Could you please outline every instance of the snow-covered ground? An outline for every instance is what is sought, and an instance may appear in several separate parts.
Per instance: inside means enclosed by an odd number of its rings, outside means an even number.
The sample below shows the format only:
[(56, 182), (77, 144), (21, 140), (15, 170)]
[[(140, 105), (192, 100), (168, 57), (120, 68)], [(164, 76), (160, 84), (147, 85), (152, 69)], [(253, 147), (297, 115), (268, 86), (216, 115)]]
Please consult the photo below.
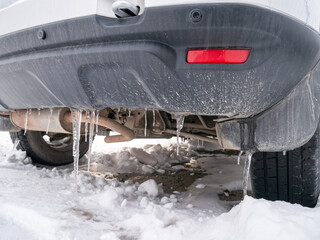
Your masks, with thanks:
[[(0, 133), (0, 240), (15, 239), (73, 239), (130, 240), (143, 239), (148, 240), (159, 239), (163, 240), (198, 239), (269, 239), (320, 239), (320, 206), (311, 209), (282, 202), (273, 202), (246, 197), (242, 202), (225, 202), (220, 200), (217, 194), (227, 189), (231, 191), (241, 189), (243, 165), (237, 166), (235, 156), (205, 154), (201, 155), (192, 154), (193, 150), (186, 144), (182, 144), (180, 157), (175, 156), (175, 140), (137, 140), (121, 144), (105, 144), (100, 136), (94, 141), (91, 170), (94, 176), (87, 173), (86, 158), (81, 159), (80, 173), (78, 177), (78, 194), (74, 190), (73, 165), (50, 169), (33, 166), (23, 152), (14, 151), (7, 133)], [(185, 167), (179, 163), (190, 161), (192, 165), (207, 169), (207, 175), (198, 179), (184, 192), (164, 193), (162, 185), (150, 179), (140, 184), (129, 181), (121, 182), (111, 178), (118, 173), (133, 172), (140, 174), (163, 174), (163, 169), (177, 175)], [(194, 174), (189, 168), (190, 176)]]

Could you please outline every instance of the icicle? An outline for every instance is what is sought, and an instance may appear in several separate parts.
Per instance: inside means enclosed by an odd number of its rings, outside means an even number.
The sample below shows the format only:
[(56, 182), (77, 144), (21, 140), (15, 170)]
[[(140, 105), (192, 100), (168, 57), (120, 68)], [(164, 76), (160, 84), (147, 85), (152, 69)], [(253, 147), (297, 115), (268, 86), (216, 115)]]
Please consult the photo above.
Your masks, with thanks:
[(14, 142), (13, 149), (12, 147), (12, 152), (16, 150), (20, 142), (20, 141), (17, 137)]
[(131, 113), (132, 111), (133, 110), (129, 109), (129, 113), (128, 117), (131, 117)]
[(89, 113), (88, 109), (87, 111), (86, 109), (85, 125), (85, 142), (87, 142), (88, 127)]
[(200, 148), (200, 140), (198, 138), (197, 143), (197, 148)]
[(155, 113), (155, 109), (154, 108), (152, 109), (153, 115), (153, 128), (155, 126), (155, 122), (156, 118)]
[(247, 195), (247, 191), (248, 185), (249, 176), (251, 161), (253, 153), (249, 152), (247, 152), (245, 156), (245, 163), (243, 175), (243, 196), (245, 197)]
[(97, 110), (96, 117), (96, 133), (98, 133), (98, 129), (99, 125), (98, 126), (99, 116), (99, 110)]
[(205, 141), (201, 140), (201, 146), (204, 147), (204, 142)]
[(77, 193), (78, 189), (78, 184), (77, 180), (79, 161), (79, 149), (81, 133), (81, 122), (82, 110), (71, 110), (72, 116), (73, 136), (73, 148), (74, 166), (75, 186), (75, 190)]
[(144, 135), (146, 138), (147, 134), (147, 108), (145, 108), (145, 124)]
[(117, 111), (117, 116), (116, 114), (117, 120), (120, 120), (120, 108), (118, 108)]
[(41, 109), (40, 108), (36, 109), (38, 110), (38, 114), (40, 117), (41, 111)]
[(29, 109), (29, 115), (33, 114), (32, 113), (32, 109)]
[(283, 151), (283, 156), (286, 156), (286, 151)]
[(52, 114), (53, 112), (53, 108), (50, 108), (50, 112), (48, 120), (47, 129), (46, 130), (46, 134), (48, 134), (51, 120)]
[(89, 142), (88, 157), (87, 155), (88, 159), (88, 172), (90, 172), (90, 164), (91, 158), (92, 146), (94, 135), (94, 130), (95, 116), (95, 112), (93, 111), (91, 111), (90, 121), (89, 136)]
[(237, 165), (241, 165), (240, 164), (241, 155), (243, 154), (243, 151), (240, 151), (240, 152), (237, 159)]
[(28, 110), (26, 110), (25, 117), (25, 122), (24, 131), (24, 135), (25, 135), (27, 131), (28, 119)]
[(184, 123), (184, 115), (178, 115), (177, 117), (176, 115), (176, 120), (177, 136), (177, 155), (179, 155), (180, 147), (180, 133), (183, 127)]

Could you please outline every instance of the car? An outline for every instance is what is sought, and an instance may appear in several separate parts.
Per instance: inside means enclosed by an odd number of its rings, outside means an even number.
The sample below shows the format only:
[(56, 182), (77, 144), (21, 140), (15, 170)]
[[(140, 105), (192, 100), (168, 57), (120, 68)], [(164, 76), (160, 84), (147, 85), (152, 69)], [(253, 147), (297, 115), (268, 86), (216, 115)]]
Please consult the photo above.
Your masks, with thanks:
[(24, 0), (7, 0), (0, 3), (0, 131), (9, 131), (16, 148), (24, 150), (37, 164), (60, 165), (74, 162), (76, 169), (79, 158), (90, 151), (94, 135), (104, 135), (106, 143), (128, 141), (137, 138), (170, 138), (174, 136), (221, 144), (222, 148), (246, 152), (246, 173), (250, 170), (253, 197), (274, 200), (280, 200), (312, 207), (318, 202), (319, 184), (320, 42), (320, 6), (318, 0), (262, 0), (209, 0), (177, 1), (131, 0), (118, 1), (112, 0)]

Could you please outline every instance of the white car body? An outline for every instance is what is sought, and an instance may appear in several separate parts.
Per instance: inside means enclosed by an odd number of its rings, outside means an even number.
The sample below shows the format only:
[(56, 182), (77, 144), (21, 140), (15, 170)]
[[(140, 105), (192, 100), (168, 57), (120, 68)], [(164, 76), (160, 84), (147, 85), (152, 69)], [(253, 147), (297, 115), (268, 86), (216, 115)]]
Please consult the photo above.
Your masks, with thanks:
[[(115, 0), (4, 0), (0, 5), (0, 36), (21, 30), (41, 25), (64, 20), (92, 15), (98, 15), (115, 18), (114, 14), (111, 7)], [(319, 32), (320, 28), (320, 0), (193, 0), (189, 1), (183, 0), (130, 0), (130, 2), (141, 7), (140, 15), (147, 8), (164, 6), (209, 3), (237, 3), (257, 5), (263, 7), (286, 14), (298, 19)]]

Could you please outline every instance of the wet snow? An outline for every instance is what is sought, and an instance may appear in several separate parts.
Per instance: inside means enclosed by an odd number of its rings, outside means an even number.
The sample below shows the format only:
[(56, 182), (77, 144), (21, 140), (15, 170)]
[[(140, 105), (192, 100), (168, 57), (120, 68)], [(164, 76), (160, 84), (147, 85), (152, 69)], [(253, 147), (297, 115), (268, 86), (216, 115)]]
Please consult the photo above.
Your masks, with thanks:
[[(186, 192), (174, 191), (172, 195), (164, 193), (162, 186), (151, 179), (139, 184), (128, 180), (123, 182), (113, 179), (97, 177), (87, 172), (87, 161), (86, 157), (79, 160), (78, 193), (77, 199), (73, 190), (75, 176), (72, 166), (53, 168), (32, 165), (25, 152), (13, 150), (8, 133), (0, 133), (0, 239), (21, 239), (25, 240), (44, 239), (67, 239), (133, 240), (182, 239), (192, 240), (199, 239), (282, 239), (286, 240), (305, 239), (320, 239), (320, 207), (311, 209), (278, 201), (274, 202), (254, 199), (248, 196), (241, 202), (226, 202), (219, 200), (217, 194), (242, 188), (243, 163), (239, 167), (236, 163), (237, 156), (211, 155), (192, 157), (194, 148), (186, 143), (181, 143), (180, 156), (186, 159), (193, 159), (192, 164), (206, 168), (208, 174), (193, 183)], [(105, 145), (102, 137), (96, 137), (92, 150), (92, 173), (101, 172), (114, 174), (122, 170), (143, 172), (143, 165), (158, 170), (172, 169), (172, 165), (186, 160), (177, 159), (175, 139), (167, 140), (137, 140), (127, 143)], [(153, 159), (153, 166), (147, 163), (146, 159)], [(149, 154), (143, 156), (142, 152)]]

